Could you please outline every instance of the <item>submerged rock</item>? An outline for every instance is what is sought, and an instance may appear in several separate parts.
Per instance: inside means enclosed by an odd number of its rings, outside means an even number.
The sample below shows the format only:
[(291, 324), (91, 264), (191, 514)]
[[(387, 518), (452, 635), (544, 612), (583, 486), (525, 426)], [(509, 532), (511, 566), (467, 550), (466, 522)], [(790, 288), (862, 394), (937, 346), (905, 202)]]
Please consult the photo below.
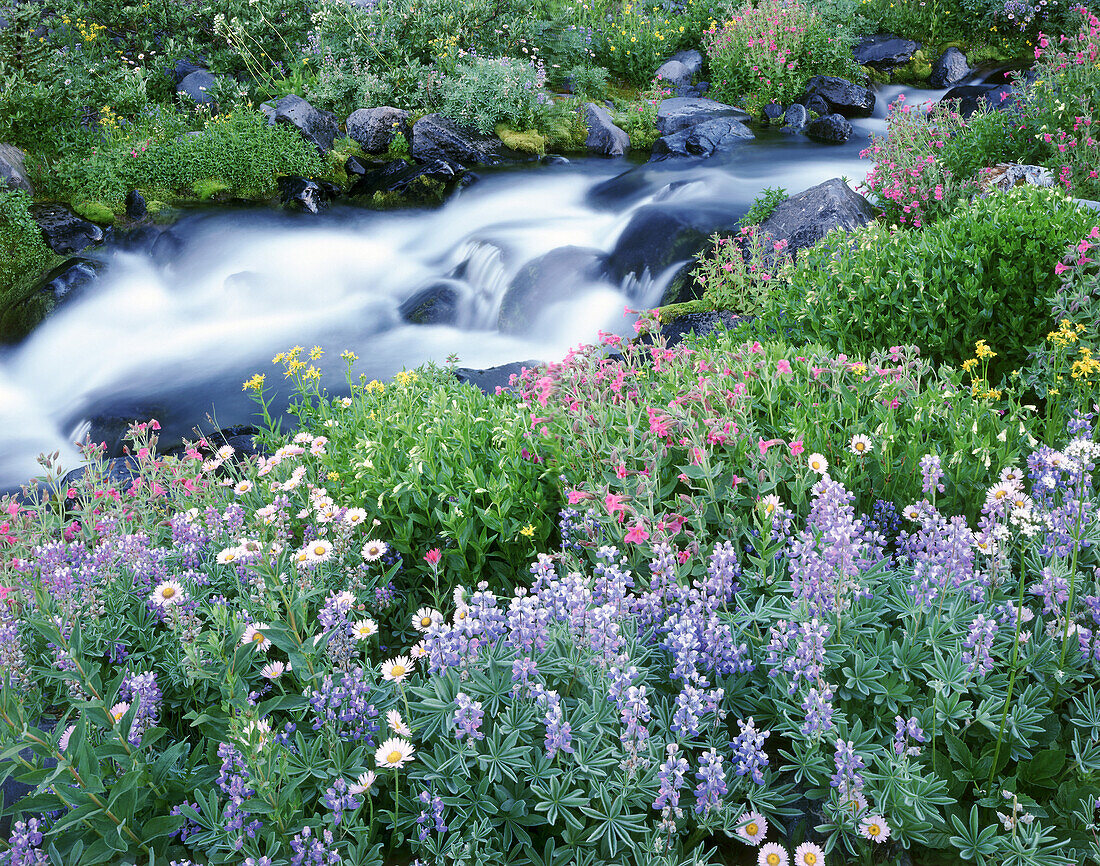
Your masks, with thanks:
[(787, 107), (783, 117), (784, 125), (780, 130), (785, 133), (796, 133), (802, 131), (809, 119), (807, 108), (799, 103), (795, 103)]
[(825, 143), (844, 143), (849, 139), (853, 131), (851, 123), (840, 114), (830, 114), (812, 121), (806, 125), (804, 132), (810, 138)]
[(46, 295), (53, 306), (78, 294), (80, 290), (96, 279), (106, 267), (104, 262), (83, 257), (74, 257), (67, 260), (44, 276), (36, 286), (35, 292)]
[(677, 133), (658, 139), (654, 145), (654, 160), (671, 157), (708, 156), (721, 152), (728, 152), (743, 142), (755, 137), (749, 128), (739, 121), (729, 117), (718, 117), (689, 127)]
[(398, 309), (399, 314), (405, 321), (415, 324), (453, 324), (457, 322), (460, 307), (461, 295), (453, 282), (440, 281), (418, 291), (401, 303)]
[(131, 220), (141, 220), (147, 215), (148, 211), (146, 201), (144, 197), (137, 189), (133, 189), (127, 195), (125, 202), (125, 210), (127, 218)]
[(498, 317), (498, 327), (501, 332), (511, 334), (525, 332), (540, 312), (553, 303), (569, 299), (585, 289), (585, 285), (599, 279), (606, 271), (608, 256), (600, 250), (573, 246), (567, 246), (555, 249), (530, 261), (520, 269), (503, 297)]
[(933, 64), (929, 82), (933, 88), (948, 88), (956, 86), (961, 82), (972, 72), (965, 55), (957, 48), (951, 45)]
[(380, 168), (369, 169), (354, 183), (349, 194), (354, 196), (378, 193), (396, 193), (403, 194), (428, 192), (431, 186), (448, 185), (454, 183), (458, 178), (455, 165), (446, 160), (430, 160), (421, 165), (411, 164), (399, 159), (385, 164)]
[(609, 268), (613, 277), (620, 280), (629, 274), (640, 276), (647, 271), (655, 277), (678, 262), (688, 262), (707, 247), (709, 235), (719, 230), (734, 230), (737, 220), (728, 211), (691, 205), (677, 207), (648, 205), (639, 208), (620, 236), (610, 257)]
[(294, 175), (288, 175), (277, 178), (281, 204), (290, 208), (296, 209), (315, 214), (328, 205), (331, 200), (335, 198), (339, 191), (333, 184), (313, 180)]
[(787, 251), (794, 254), (817, 243), (830, 231), (838, 228), (850, 231), (873, 221), (876, 215), (874, 207), (862, 196), (852, 190), (838, 177), (808, 189), (781, 202), (759, 229), (774, 241), (787, 240)]

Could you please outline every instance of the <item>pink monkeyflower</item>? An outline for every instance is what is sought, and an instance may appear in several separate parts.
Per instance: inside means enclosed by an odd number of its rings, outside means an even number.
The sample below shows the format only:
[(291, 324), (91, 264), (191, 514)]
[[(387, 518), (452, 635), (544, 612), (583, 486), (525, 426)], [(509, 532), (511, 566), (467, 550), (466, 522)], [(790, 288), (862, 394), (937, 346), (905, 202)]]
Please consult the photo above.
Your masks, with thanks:
[(636, 524), (628, 531), (624, 539), (627, 543), (638, 544), (643, 543), (651, 537), (641, 524)]
[(775, 439), (765, 440), (761, 438), (758, 442), (758, 446), (761, 456), (766, 455), (768, 449), (772, 446), (781, 443), (782, 439)]
[(626, 466), (623, 464), (618, 464), (615, 468), (615, 473), (617, 478), (621, 479), (625, 479), (628, 474)]
[(763, 353), (763, 348), (759, 341), (755, 341), (751, 347), (750, 352), (754, 354), (758, 354)]
[(591, 498), (591, 494), (581, 491), (575, 490), (567, 491), (567, 500), (569, 505), (574, 505), (586, 499)]
[(781, 375), (785, 373), (790, 373), (792, 368), (788, 360), (786, 359), (780, 359), (777, 363), (776, 375)]
[(425, 553), (424, 560), (431, 565), (435, 565), (441, 560), (441, 550), (438, 548), (434, 548)]
[(1056, 275), (1060, 275), (1068, 269), (1066, 265), (1062, 262), (1058, 262), (1055, 266), (1054, 270)]
[(623, 495), (608, 493), (605, 497), (604, 502), (610, 516), (613, 517), (620, 513), (625, 513), (626, 507), (623, 503), (625, 498)]
[(796, 457), (805, 451), (804, 450), (803, 441), (800, 439), (789, 443), (789, 448), (791, 455)]

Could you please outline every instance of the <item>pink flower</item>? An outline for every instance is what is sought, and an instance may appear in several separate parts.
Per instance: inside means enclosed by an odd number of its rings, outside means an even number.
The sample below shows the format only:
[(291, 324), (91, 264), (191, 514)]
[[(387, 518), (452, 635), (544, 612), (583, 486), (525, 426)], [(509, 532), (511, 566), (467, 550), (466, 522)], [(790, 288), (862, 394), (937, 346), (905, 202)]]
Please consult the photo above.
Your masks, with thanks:
[(780, 375), (791, 372), (791, 366), (788, 360), (784, 359), (780, 359), (777, 363), (776, 375)]
[(438, 548), (434, 548), (425, 553), (424, 560), (431, 565), (435, 565), (441, 560), (441, 550)]
[(574, 505), (586, 499), (591, 498), (591, 494), (581, 491), (575, 490), (567, 491), (567, 500), (569, 505)]
[(764, 456), (769, 448), (774, 445), (782, 443), (782, 439), (776, 439), (764, 440), (761, 438), (758, 442), (758, 446), (761, 456)]
[(627, 533), (624, 539), (627, 543), (638, 544), (643, 543), (651, 537), (641, 524), (635, 524)]
[(757, 341), (753, 343), (749, 351), (754, 354), (758, 354), (763, 353), (763, 348), (761, 344)]
[(625, 513), (626, 507), (623, 503), (625, 498), (623, 495), (608, 493), (605, 497), (604, 502), (609, 514), (614, 517), (621, 512)]
[(799, 439), (790, 443), (789, 446), (790, 452), (792, 456), (797, 456), (804, 452), (803, 440)]
[(1066, 265), (1059, 261), (1055, 266), (1054, 270), (1056, 275), (1060, 275), (1068, 269)]

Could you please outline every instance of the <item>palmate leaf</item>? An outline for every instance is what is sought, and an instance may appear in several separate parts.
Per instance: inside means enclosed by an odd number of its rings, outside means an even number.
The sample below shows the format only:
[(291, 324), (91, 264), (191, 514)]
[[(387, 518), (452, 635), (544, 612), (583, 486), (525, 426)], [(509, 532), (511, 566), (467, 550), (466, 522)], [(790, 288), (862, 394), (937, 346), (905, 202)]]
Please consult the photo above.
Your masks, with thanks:
[(630, 848), (632, 844), (632, 837), (640, 837), (646, 832), (645, 813), (633, 813), (629, 811), (625, 796), (622, 792), (613, 795), (607, 788), (601, 788), (593, 805), (581, 807), (581, 811), (594, 820), (591, 829), (587, 836), (587, 841), (597, 843), (601, 851), (614, 858), (620, 848)]

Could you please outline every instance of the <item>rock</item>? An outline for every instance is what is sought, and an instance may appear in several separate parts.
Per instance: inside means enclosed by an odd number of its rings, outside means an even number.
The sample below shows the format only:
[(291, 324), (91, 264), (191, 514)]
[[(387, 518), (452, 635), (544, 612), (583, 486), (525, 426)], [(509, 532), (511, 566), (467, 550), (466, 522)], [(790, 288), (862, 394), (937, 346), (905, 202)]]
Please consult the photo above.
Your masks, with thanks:
[[(129, 490), (133, 483), (141, 474), (140, 466), (136, 458), (129, 456), (112, 458), (105, 461), (103, 477), (107, 487), (112, 487), (122, 490)], [(58, 486), (58, 490), (64, 490), (80, 481), (87, 472), (89, 467), (82, 466), (68, 472), (62, 479)]]
[(654, 77), (661, 79), (662, 84), (672, 88), (677, 89), (690, 86), (693, 74), (687, 66), (678, 60), (670, 60), (663, 63), (657, 70)]
[(432, 160), (420, 165), (411, 164), (399, 159), (385, 164), (381, 168), (369, 170), (357, 180), (350, 190), (349, 195), (372, 195), (377, 192), (386, 193), (404, 193), (409, 191), (417, 181), (422, 179), (439, 181), (448, 184), (452, 183), (459, 177), (452, 162), (441, 160)]
[(666, 341), (666, 345), (670, 347), (681, 343), (686, 335), (693, 334), (700, 337), (708, 335), (718, 330), (726, 330), (731, 329), (745, 319), (729, 310), (718, 310), (690, 313), (680, 316), (662, 325), (660, 332)]
[(145, 199), (137, 189), (133, 189), (128, 193), (125, 201), (126, 215), (128, 219), (136, 221), (144, 218), (147, 214), (147, 205)]
[(149, 254), (163, 230), (150, 225), (141, 225), (131, 230), (120, 234), (114, 244), (116, 248), (124, 251), (145, 254)]
[(35, 288), (35, 292), (46, 294), (54, 305), (77, 295), (80, 290), (95, 280), (105, 267), (103, 262), (83, 257), (74, 257), (67, 260), (44, 276)]
[(709, 82), (704, 81), (696, 82), (695, 89), (698, 91), (700, 95), (702, 95), (708, 92), (711, 86)]
[(501, 332), (511, 334), (526, 332), (539, 313), (553, 302), (570, 299), (604, 274), (607, 264), (607, 255), (599, 250), (573, 246), (568, 246), (555, 249), (530, 261), (521, 268), (512, 281), (502, 300), (498, 318), (498, 327)]
[(671, 135), (695, 124), (721, 117), (729, 117), (744, 123), (751, 119), (749, 114), (742, 109), (713, 100), (704, 98), (685, 98), (677, 97), (662, 101), (658, 109), (656, 125), (662, 136)]
[(809, 120), (807, 108), (799, 103), (794, 103), (787, 108), (783, 115), (784, 125), (780, 131), (787, 133), (801, 132)]
[(76, 215), (66, 207), (56, 204), (37, 204), (31, 206), (30, 212), (42, 231), (46, 243), (54, 252), (70, 255), (80, 252), (90, 246), (100, 243), (104, 238), (104, 230), (97, 225)]
[(764, 123), (769, 124), (773, 123), (781, 119), (784, 115), (784, 110), (783, 106), (777, 103), (768, 103), (763, 109), (761, 118)]
[(1041, 187), (1054, 187), (1056, 182), (1055, 177), (1049, 169), (1034, 165), (1001, 163), (991, 168), (982, 170), (977, 177), (981, 196), (987, 196), (995, 191), (1006, 192), (1016, 186), (1029, 185)]
[(344, 169), (349, 181), (353, 178), (358, 178), (364, 176), (368, 171), (367, 167), (355, 156), (349, 156), (344, 164)]
[(567, 158), (561, 155), (555, 154), (547, 154), (541, 158), (540, 162), (545, 165), (568, 165), (572, 162)]
[(268, 456), (269, 452), (257, 442), (256, 437), (261, 433), (260, 429), (252, 425), (231, 425), (205, 437), (213, 452), (225, 444), (235, 449), (231, 459), (235, 463), (239, 463), (243, 460), (261, 456)]
[(903, 65), (911, 60), (914, 53), (922, 48), (921, 43), (887, 34), (863, 37), (853, 50), (853, 57), (860, 66), (869, 66), (878, 70), (888, 72), (899, 66)]
[(373, 108), (359, 109), (348, 116), (346, 123), (347, 134), (361, 146), (365, 152), (376, 154), (386, 152), (397, 133), (408, 134), (408, 111), (387, 106)]
[(687, 262), (707, 247), (709, 236), (718, 230), (734, 230), (737, 219), (726, 210), (701, 207), (697, 204), (677, 206), (663, 205), (645, 205), (638, 209), (618, 239), (609, 259), (609, 270), (614, 280), (620, 280), (629, 274), (640, 276), (647, 271), (656, 277), (678, 262)]
[(789, 252), (793, 254), (799, 250), (815, 245), (828, 231), (838, 228), (851, 231), (872, 221), (876, 215), (874, 208), (865, 198), (852, 190), (840, 179), (836, 178), (815, 186), (785, 200), (778, 205), (759, 229), (774, 240), (787, 240)]
[(461, 295), (453, 282), (440, 281), (418, 291), (400, 304), (398, 311), (403, 320), (415, 324), (455, 324), (458, 318)]
[(948, 88), (956, 86), (970, 74), (971, 70), (964, 54), (958, 48), (951, 46), (934, 62), (929, 82), (933, 88)]
[(669, 62), (674, 61), (681, 63), (689, 72), (692, 77), (701, 73), (703, 66), (703, 56), (698, 50), (691, 49), (678, 52), (669, 58)]
[[(14, 816), (10, 813), (14, 805), (35, 791), (35, 787), (18, 780), (16, 777), (23, 768), (20, 764), (19, 769), (5, 779), (0, 785), (0, 803), (3, 807), (4, 814), (0, 819), (0, 837), (8, 840)], [(41, 719), (32, 726), (47, 734), (52, 734), (56, 725), (56, 721), (48, 719)], [(18, 753), (24, 760), (33, 763), (34, 756), (30, 746)], [(56, 767), (57, 763), (55, 758), (46, 758), (43, 762), (43, 766), (47, 768)], [(14, 755), (6, 760), (15, 760)]]
[[(813, 76), (807, 84), (804, 96), (800, 101), (810, 110), (822, 115), (836, 113), (849, 117), (871, 117), (875, 106), (875, 95), (869, 87), (834, 76)], [(820, 111), (811, 101), (816, 95), (828, 107), (828, 111)]]
[(494, 136), (487, 136), (462, 127), (439, 114), (429, 114), (419, 119), (413, 126), (411, 152), (414, 159), (423, 163), (441, 161), (460, 167), (471, 165), (494, 165), (504, 161), (503, 144)]
[(330, 198), (328, 191), (323, 188), (321, 184), (313, 180), (294, 175), (285, 175), (277, 179), (281, 203), (287, 207), (315, 214), (328, 205)]
[(820, 96), (815, 94), (806, 98), (806, 103), (805, 107), (810, 114), (818, 116), (825, 116), (832, 113), (828, 103)]
[(729, 151), (745, 140), (754, 139), (754, 135), (744, 124), (730, 117), (720, 117), (688, 127), (674, 134), (657, 139), (654, 146), (654, 160), (675, 156), (710, 156), (716, 153)]
[(160, 233), (152, 245), (149, 253), (155, 261), (162, 264), (171, 263), (186, 246), (182, 236), (169, 229)]
[(805, 128), (805, 134), (811, 139), (825, 143), (844, 143), (849, 139), (853, 131), (851, 123), (840, 114), (830, 114), (811, 121)]
[(215, 105), (215, 100), (212, 93), (217, 81), (214, 75), (203, 69), (198, 69), (189, 74), (176, 85), (176, 93), (186, 96), (199, 105)]
[(6, 144), (0, 144), (0, 188), (16, 189), (33, 194), (32, 186), (26, 173), (25, 162), (25, 155), (22, 150), (14, 146)]
[(614, 124), (608, 111), (604, 108), (593, 103), (587, 103), (584, 107), (587, 131), (586, 146), (591, 153), (609, 157), (621, 157), (630, 151), (630, 142), (628, 134)]
[(532, 360), (515, 362), (484, 369), (462, 368), (454, 369), (453, 374), (459, 382), (471, 385), (489, 395), (508, 390), (510, 386), (509, 381), (512, 375), (518, 376), (526, 369), (532, 369), (541, 365), (542, 361)]
[(177, 59), (174, 63), (170, 73), (174, 80), (174, 84), (178, 85), (189, 75), (195, 72), (202, 71), (207, 71), (204, 66), (185, 59)]
[(304, 139), (314, 145), (322, 156), (332, 149), (333, 141), (339, 133), (339, 127), (332, 112), (317, 110), (309, 102), (294, 94), (290, 94), (280, 99), (272, 106), (274, 110), (269, 119), (269, 125), (283, 123), (295, 127)]
[(962, 85), (951, 88), (939, 101), (958, 100), (958, 112), (967, 118), (982, 107), (1003, 111), (1014, 109), (1018, 105), (1014, 86), (1010, 84), (983, 84), (979, 85)]

